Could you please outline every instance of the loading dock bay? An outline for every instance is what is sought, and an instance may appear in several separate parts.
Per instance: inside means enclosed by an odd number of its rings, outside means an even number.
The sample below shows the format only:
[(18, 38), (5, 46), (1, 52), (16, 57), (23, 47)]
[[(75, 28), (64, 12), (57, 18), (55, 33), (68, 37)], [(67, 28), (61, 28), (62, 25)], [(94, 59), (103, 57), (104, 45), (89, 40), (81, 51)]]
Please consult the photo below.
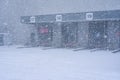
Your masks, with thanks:
[[(34, 25), (37, 31), (38, 32), (33, 32), (37, 34), (38, 39), (37, 45), (42, 46), (62, 47), (78, 47), (95, 48), (99, 48), (112, 50), (119, 49), (120, 47), (120, 10), (110, 10), (108, 11), (93, 11), (89, 12), (73, 13), (68, 13), (45, 15), (27, 16), (21, 16), (21, 23), (25, 24), (29, 24)], [(31, 39), (35, 39), (33, 38), (31, 37)]]

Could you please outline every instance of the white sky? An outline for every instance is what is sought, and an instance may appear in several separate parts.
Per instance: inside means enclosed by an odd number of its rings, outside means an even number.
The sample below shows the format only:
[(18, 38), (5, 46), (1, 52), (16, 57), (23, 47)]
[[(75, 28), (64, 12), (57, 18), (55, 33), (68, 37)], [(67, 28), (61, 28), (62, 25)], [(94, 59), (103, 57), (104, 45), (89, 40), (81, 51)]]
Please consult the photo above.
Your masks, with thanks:
[(27, 9), (28, 13), (37, 14), (42, 14), (57, 13), (62, 13), (77, 12), (91, 11), (102, 10), (107, 10), (120, 9), (120, 0), (24, 0), (27, 2), (24, 4)]
[(4, 15), (9, 13), (12, 13), (14, 15), (13, 13), (22, 15), (35, 15), (46, 14), (61, 13), (67, 13), (78, 12), (93, 11), (105, 10), (109, 10), (120, 9), (120, 0), (4, 0), (6, 1), (1, 0), (0, 7), (0, 11), (4, 11), (1, 13), (4, 13)]

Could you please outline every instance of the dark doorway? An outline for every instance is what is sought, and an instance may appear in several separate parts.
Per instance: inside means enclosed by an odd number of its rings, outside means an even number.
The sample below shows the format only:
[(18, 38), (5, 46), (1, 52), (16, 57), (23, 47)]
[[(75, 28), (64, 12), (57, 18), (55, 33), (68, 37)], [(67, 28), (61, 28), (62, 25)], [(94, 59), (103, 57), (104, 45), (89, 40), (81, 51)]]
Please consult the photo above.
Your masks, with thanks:
[(44, 24), (40, 24), (38, 28), (38, 35), (39, 45), (42, 46), (47, 46), (45, 47), (51, 46), (52, 42), (53, 35), (53, 31), (52, 26), (54, 24), (46, 23), (42, 23)]
[(120, 47), (120, 24), (118, 30), (118, 31), (119, 43), (119, 49)]
[(0, 46), (3, 46), (4, 44), (4, 35), (2, 34), (0, 34)]
[(31, 41), (31, 45), (34, 46), (36, 46), (35, 41), (35, 33), (31, 33), (30, 37)]
[(107, 22), (105, 21), (93, 21), (89, 23), (89, 48), (107, 48)]
[(62, 46), (65, 47), (75, 47), (77, 43), (77, 39), (78, 41), (77, 37), (78, 27), (77, 23), (73, 22), (71, 23), (63, 23), (62, 26)]

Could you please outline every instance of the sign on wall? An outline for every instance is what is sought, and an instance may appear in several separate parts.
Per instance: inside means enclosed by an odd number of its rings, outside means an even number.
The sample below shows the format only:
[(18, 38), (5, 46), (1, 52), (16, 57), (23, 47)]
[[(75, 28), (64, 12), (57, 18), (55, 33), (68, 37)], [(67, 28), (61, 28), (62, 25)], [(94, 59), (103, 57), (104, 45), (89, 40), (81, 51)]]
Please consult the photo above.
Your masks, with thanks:
[(30, 19), (30, 23), (35, 23), (35, 16), (31, 16)]
[(56, 21), (62, 21), (62, 15), (56, 15)]
[(93, 20), (93, 13), (86, 13), (86, 20)]
[(48, 28), (42, 28), (38, 31), (40, 31), (40, 33), (48, 33), (49, 32)]

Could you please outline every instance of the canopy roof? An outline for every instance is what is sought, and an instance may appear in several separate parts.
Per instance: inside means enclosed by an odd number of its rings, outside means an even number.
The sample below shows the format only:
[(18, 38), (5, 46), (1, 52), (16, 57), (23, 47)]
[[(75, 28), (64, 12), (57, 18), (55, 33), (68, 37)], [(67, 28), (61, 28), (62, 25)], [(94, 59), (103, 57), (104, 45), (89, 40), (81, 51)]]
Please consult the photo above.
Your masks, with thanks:
[(63, 13), (59, 14), (61, 13), (57, 14), (53, 14), (43, 15), (39, 15), (25, 16), (21, 16), (21, 23), (33, 23), (31, 24), (36, 23), (51, 22), (74, 22), (85, 21), (89, 21), (104, 20), (120, 20), (120, 10), (111, 10), (107, 11), (96, 11), (88, 12), (74, 13), (64, 13), (66, 14)]

